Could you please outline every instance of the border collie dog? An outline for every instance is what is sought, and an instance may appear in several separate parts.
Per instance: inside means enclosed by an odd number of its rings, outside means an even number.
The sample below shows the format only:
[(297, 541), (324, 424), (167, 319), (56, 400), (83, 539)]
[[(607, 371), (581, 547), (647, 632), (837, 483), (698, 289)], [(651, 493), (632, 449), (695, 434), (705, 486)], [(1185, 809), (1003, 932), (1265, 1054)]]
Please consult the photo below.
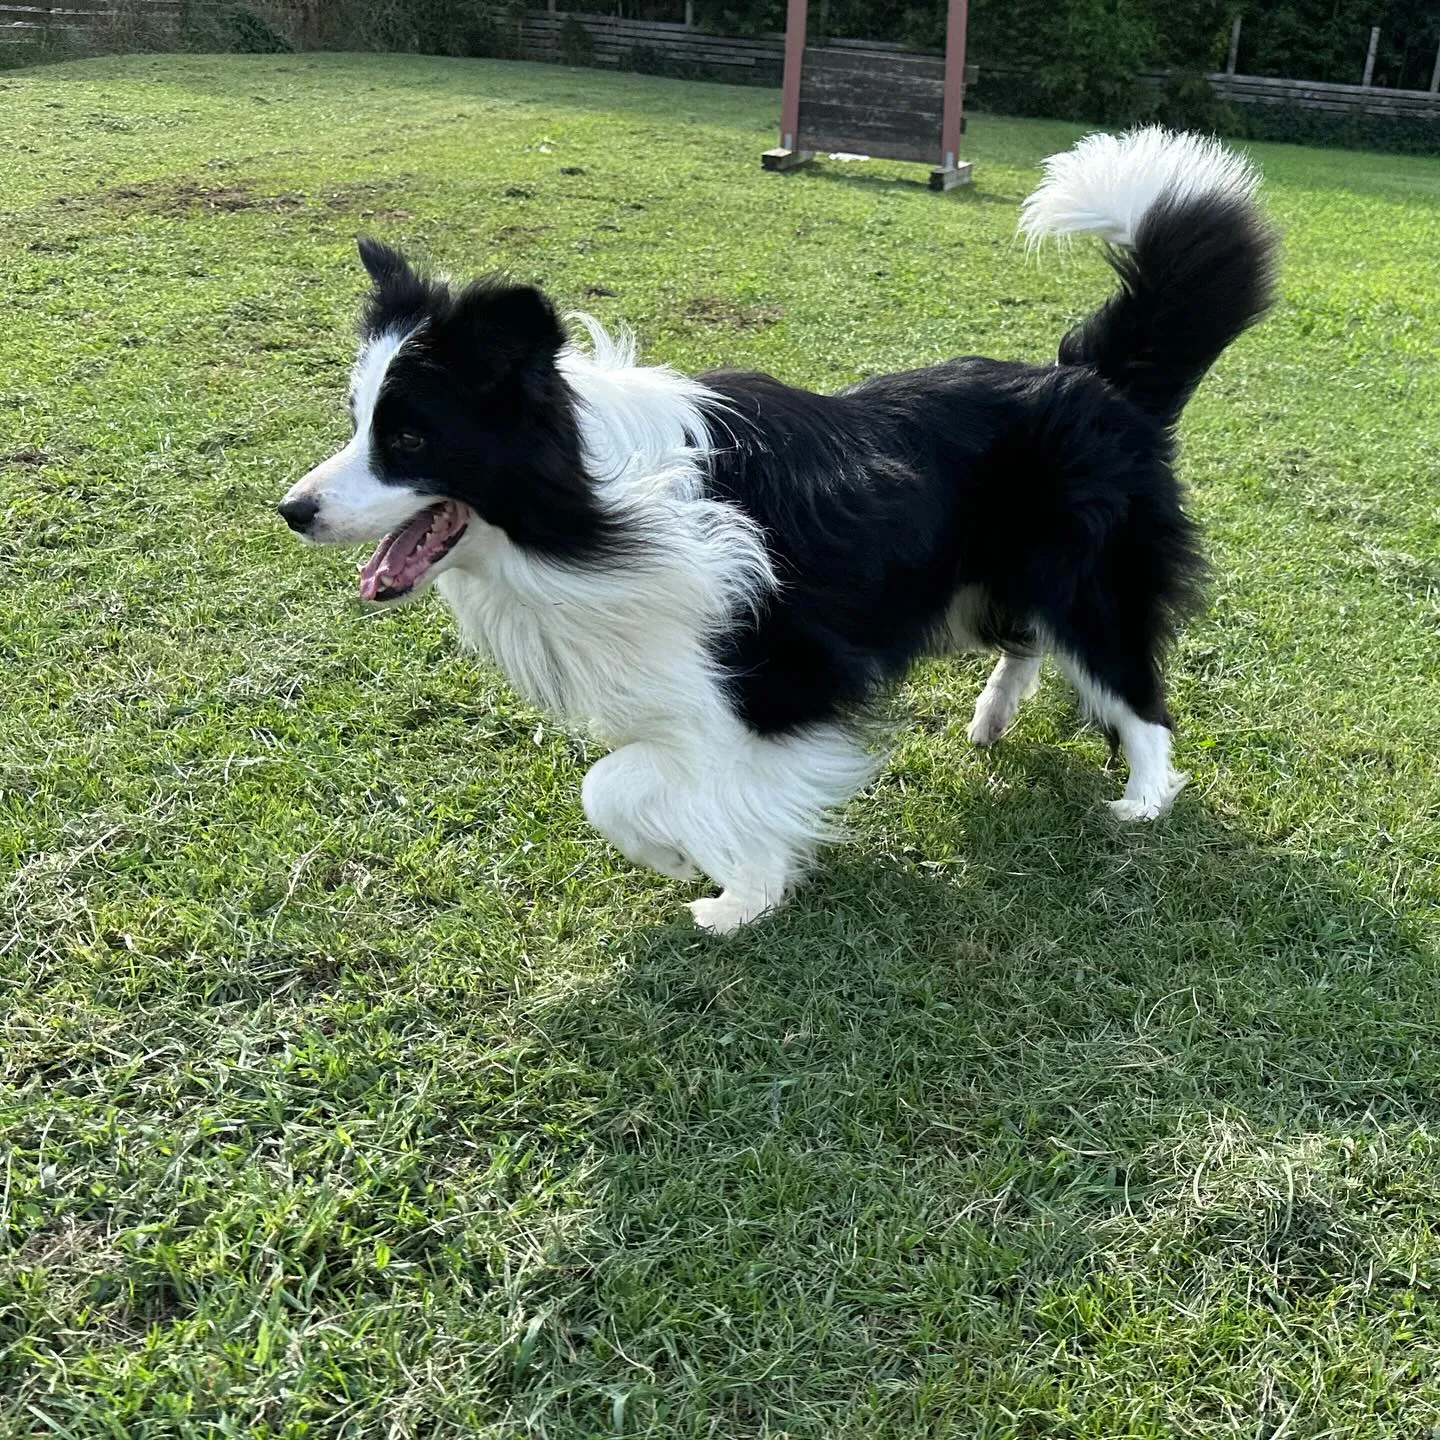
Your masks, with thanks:
[(1104, 239), (1119, 288), (1060, 342), (1058, 360), (1041, 365), (965, 357), (817, 395), (761, 374), (722, 371), (693, 377), (637, 362), (634, 346), (582, 318), (591, 343), (575, 346), (539, 290), (490, 278), (460, 288), (419, 274), (398, 252), (367, 239), (359, 250), (372, 282), (350, 394), (354, 437), (292, 488), (278, 508), (290, 527), (313, 543), (379, 543), (359, 574), (363, 599), (393, 605), (436, 586), (468, 643), (489, 654), (523, 695), (611, 747), (582, 783), (585, 815), (629, 860), (681, 879), (703, 872), (721, 891), (689, 906), (701, 927), (728, 932), (782, 903), (833, 829), (831, 817), (878, 769), (868, 707), (918, 657), (981, 647), (1000, 654), (975, 708), (969, 739), (985, 746), (1007, 730), (1050, 653), (1129, 765), (1116, 816), (1134, 822), (1164, 814), (1187, 779), (1174, 770), (1161, 663), (1177, 624), (1195, 606), (1203, 567), (1172, 465), (1179, 414), (1209, 366), (1270, 304), (1273, 239), (1255, 204), (1256, 172), (1211, 141), (1152, 128), (1122, 136), (1094, 135), (1050, 160), (1019, 221), (1030, 240), (1090, 231)]

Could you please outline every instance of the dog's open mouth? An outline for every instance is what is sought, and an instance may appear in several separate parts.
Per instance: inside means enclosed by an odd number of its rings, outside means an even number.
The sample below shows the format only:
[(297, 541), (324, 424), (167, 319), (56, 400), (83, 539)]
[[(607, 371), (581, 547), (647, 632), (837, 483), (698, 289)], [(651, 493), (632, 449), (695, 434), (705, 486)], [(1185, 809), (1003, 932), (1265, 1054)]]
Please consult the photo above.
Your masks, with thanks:
[(361, 598), (370, 601), (386, 601), (400, 598), (410, 593), (433, 565), (452, 549), (468, 528), (470, 513), (465, 505), (447, 500), (428, 507), (404, 526), (386, 535), (360, 571), (359, 588)]

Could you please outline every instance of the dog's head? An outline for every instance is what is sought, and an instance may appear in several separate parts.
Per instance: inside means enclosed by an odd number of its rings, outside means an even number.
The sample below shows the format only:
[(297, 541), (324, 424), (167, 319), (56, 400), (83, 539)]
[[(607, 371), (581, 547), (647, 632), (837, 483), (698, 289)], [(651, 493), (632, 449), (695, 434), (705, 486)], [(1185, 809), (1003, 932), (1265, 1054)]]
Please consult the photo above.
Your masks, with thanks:
[(278, 507), (287, 524), (309, 542), (336, 544), (379, 543), (361, 572), (360, 593), (367, 600), (396, 601), (417, 594), (475, 544), (476, 531), (493, 526), (513, 541), (542, 553), (562, 554), (573, 548), (594, 512), (572, 397), (556, 363), (567, 339), (550, 301), (534, 287), (484, 279), (459, 289), (417, 273), (397, 250), (362, 239), (359, 253), (373, 286), (363, 313), (361, 345), (349, 389), (354, 432), (348, 443), (295, 484)]

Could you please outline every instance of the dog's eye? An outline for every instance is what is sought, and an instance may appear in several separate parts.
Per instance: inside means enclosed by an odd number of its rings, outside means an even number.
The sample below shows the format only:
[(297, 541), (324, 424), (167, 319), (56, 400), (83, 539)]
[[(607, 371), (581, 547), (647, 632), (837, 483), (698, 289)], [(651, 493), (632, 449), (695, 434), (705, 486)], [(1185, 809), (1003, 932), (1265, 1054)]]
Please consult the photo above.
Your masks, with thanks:
[(413, 431), (404, 430), (396, 433), (393, 437), (391, 443), (394, 449), (401, 453), (412, 454), (417, 453), (423, 449), (425, 445), (424, 437)]

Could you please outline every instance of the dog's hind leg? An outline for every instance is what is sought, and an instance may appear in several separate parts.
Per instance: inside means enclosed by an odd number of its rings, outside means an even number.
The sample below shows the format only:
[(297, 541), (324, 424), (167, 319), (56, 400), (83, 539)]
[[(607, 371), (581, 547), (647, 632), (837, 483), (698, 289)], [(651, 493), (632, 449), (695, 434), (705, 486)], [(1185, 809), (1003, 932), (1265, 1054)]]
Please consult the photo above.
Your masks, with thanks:
[(967, 733), (971, 742), (978, 746), (986, 746), (999, 739), (1014, 721), (1022, 701), (1033, 695), (1038, 688), (1042, 658), (1038, 655), (1019, 655), (1006, 652), (1002, 654), (985, 687), (976, 701), (973, 718)]
[(1106, 803), (1120, 821), (1154, 820), (1168, 811), (1188, 780), (1188, 775), (1171, 767), (1172, 732), (1158, 673), (1152, 673), (1152, 683), (1127, 700), (1117, 693), (1112, 677), (1102, 677), (1087, 660), (1062, 652), (1056, 657), (1077, 690), (1084, 708), (1123, 753), (1130, 772), (1122, 798)]
[(1166, 700), (1162, 664), (1177, 623), (1197, 605), (1202, 564), (1197, 552), (1193, 527), (1184, 515), (1168, 469), (1157, 469), (1131, 499), (1129, 509), (1112, 531), (1065, 606), (1039, 620), (1061, 667), (1076, 687), (1085, 708), (1123, 754), (1130, 770), (1123, 795), (1109, 806), (1122, 821), (1154, 820), (1168, 811), (1189, 777), (1171, 767), (1172, 721)]

